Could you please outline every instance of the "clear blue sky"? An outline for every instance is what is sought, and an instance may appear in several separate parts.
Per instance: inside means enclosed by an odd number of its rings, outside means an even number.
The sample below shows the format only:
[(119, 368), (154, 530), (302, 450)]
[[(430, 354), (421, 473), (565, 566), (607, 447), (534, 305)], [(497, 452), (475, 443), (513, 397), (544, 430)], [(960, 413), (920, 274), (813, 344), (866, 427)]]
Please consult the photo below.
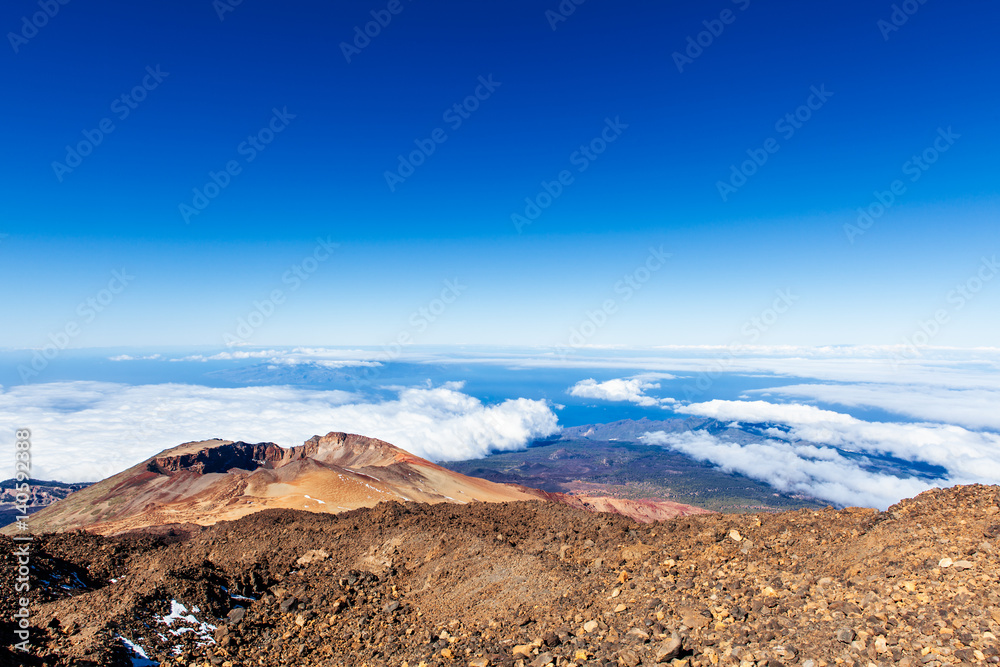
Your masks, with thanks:
[[(897, 343), (942, 308), (948, 316), (933, 344), (993, 345), (1000, 320), (1000, 281), (987, 282), (959, 310), (951, 290), (981, 271), (980, 260), (997, 252), (999, 130), (997, 120), (1000, 9), (995, 2), (928, 0), (891, 31), (892, 2), (848, 1), (583, 2), (565, 21), (552, 18), (559, 2), (266, 2), (246, 0), (219, 16), (218, 3), (70, 2), (28, 28), (40, 3), (14, 0), (0, 8), (3, 139), (0, 280), (5, 294), (0, 346), (37, 347), (74, 322), (73, 347), (216, 344), (276, 289), (284, 299), (247, 340), (255, 344), (381, 344), (409, 331), (416, 343), (559, 344), (606, 300), (617, 308), (589, 343), (641, 345), (746, 342), (742, 327), (773, 304), (777, 289), (791, 289), (798, 301), (754, 343)], [(861, 235), (844, 229), (898, 178), (905, 191)], [(615, 285), (646, 262), (651, 245), (673, 256), (629, 297)], [(422, 329), (412, 315), (433, 304), (455, 277), (464, 286), (459, 297)], [(341, 245), (303, 281), (287, 275), (317, 248), (318, 236)], [(197, 216), (180, 210), (232, 162), (228, 182)], [(562, 193), (529, 225), (511, 221), (544, 186)], [(718, 185), (752, 154), (768, 160), (724, 199)], [(66, 147), (91, 141), (102, 126), (114, 128), (76, 166)], [(925, 170), (906, 163), (936, 142), (946, 150)], [(431, 144), (435, 148), (411, 174), (396, 158)], [(343, 55), (373, 14), (387, 24)], [(702, 51), (678, 67), (678, 58), (701, 33)], [(580, 146), (607, 139), (605, 152), (584, 158)], [(111, 272), (125, 268), (127, 285), (121, 289)], [(796, 111), (809, 120), (775, 124)], [(101, 309), (78, 305), (103, 297)]]

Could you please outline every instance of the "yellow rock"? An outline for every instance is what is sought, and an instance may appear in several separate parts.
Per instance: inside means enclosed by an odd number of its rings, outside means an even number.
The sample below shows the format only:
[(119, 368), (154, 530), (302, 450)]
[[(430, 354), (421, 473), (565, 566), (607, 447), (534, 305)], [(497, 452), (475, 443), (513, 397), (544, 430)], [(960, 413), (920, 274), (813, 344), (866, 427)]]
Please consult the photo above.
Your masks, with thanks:
[(441, 654), (442, 657), (447, 659), (451, 659), (453, 658), (453, 654), (450, 648), (444, 648), (446, 649), (442, 649)]
[(589, 656), (586, 650), (578, 649), (574, 654), (574, 661), (581, 662), (586, 661)]
[(512, 653), (514, 655), (522, 655), (526, 657), (531, 657), (532, 653), (531, 653), (533, 646), (530, 644), (523, 645), (517, 645), (513, 648)]
[(615, 613), (619, 613), (626, 610), (627, 606), (624, 604), (618, 604), (614, 610)]
[(911, 581), (907, 581), (903, 583), (903, 588), (908, 592), (916, 592), (916, 584)]

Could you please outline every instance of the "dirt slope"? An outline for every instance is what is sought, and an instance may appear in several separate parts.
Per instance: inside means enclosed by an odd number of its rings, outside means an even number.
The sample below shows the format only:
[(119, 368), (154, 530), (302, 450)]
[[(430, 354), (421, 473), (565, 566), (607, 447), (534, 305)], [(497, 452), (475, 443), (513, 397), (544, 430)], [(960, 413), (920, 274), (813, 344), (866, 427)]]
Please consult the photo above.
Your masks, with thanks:
[[(275, 509), (193, 531), (189, 537), (105, 537), (79, 532), (39, 537), (31, 560), (38, 583), (31, 622), (37, 657), (25, 665), (132, 665), (123, 637), (143, 649), (152, 660), (177, 665), (388, 665), (429, 666), (502, 665), (652, 665), (673, 662), (673, 667), (833, 667), (987, 665), (1000, 663), (997, 636), (1000, 632), (1000, 487), (970, 486), (926, 493), (881, 512), (863, 509), (800, 511), (757, 515), (701, 515), (642, 526), (620, 516), (587, 512), (555, 503), (441, 504), (391, 503), (334, 515)], [(13, 543), (0, 537), (0, 587), (13, 586)], [(0, 612), (10, 619), (13, 601), (4, 595)]]

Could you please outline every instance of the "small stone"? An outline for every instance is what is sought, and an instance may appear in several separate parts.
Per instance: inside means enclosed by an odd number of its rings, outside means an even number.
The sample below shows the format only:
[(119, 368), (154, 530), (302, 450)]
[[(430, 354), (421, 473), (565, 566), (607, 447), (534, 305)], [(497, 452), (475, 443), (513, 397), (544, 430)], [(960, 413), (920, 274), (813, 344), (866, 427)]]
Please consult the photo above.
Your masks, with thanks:
[(628, 607), (624, 604), (619, 604), (615, 607), (614, 611), (615, 613), (619, 613), (626, 610), (627, 608)]
[(399, 608), (399, 601), (392, 601), (388, 603), (383, 607), (383, 612), (388, 613), (395, 611)]
[(596, 620), (591, 620), (584, 623), (583, 628), (585, 632), (590, 633), (594, 632), (598, 628), (598, 624)]
[(966, 560), (958, 560), (953, 563), (953, 567), (957, 570), (964, 570), (973, 568), (974, 564), (970, 561)]
[(947, 568), (952, 567), (953, 561), (950, 557), (945, 557), (940, 560), (937, 566), (943, 568)]
[(648, 641), (649, 637), (649, 633), (642, 629), (638, 627), (632, 627), (627, 634), (633, 636), (640, 638), (644, 641)]
[(740, 542), (743, 539), (739, 532), (735, 528), (729, 532), (729, 538), (736, 542)]
[(542, 640), (546, 646), (551, 647), (557, 646), (561, 643), (559, 637), (554, 631), (549, 631), (543, 635)]
[(637, 667), (641, 662), (640, 658), (633, 651), (622, 651), (619, 655), (619, 662), (626, 667)]
[(843, 643), (849, 644), (855, 639), (856, 635), (855, 631), (853, 629), (844, 627), (838, 630), (835, 635), (836, 640)]
[(282, 601), (279, 606), (281, 612), (286, 613), (297, 603), (297, 599), (293, 596)]
[(245, 617), (246, 609), (242, 607), (238, 607), (231, 609), (227, 616), (228, 623), (233, 625), (237, 624)]
[(489, 667), (490, 663), (489, 659), (484, 657), (474, 658), (468, 662), (469, 667)]
[(454, 657), (452, 652), (450, 648), (445, 648), (441, 650), (441, 657), (447, 659), (451, 659)]
[(681, 645), (681, 639), (674, 637), (666, 641), (656, 650), (655, 658), (657, 663), (662, 663), (670, 661), (677, 657), (680, 651)]
[(330, 554), (324, 550), (318, 549), (311, 549), (296, 560), (296, 565), (302, 566), (307, 565), (313, 562), (321, 561), (329, 558)]
[(681, 612), (683, 624), (691, 628), (701, 628), (707, 626), (710, 622), (710, 617), (703, 614), (701, 610), (695, 609), (683, 609)]
[(549, 652), (545, 652), (540, 654), (532, 661), (531, 666), (534, 667), (544, 667), (554, 662), (554, 656)]
[(512, 649), (512, 653), (514, 656), (521, 655), (529, 659), (532, 655), (532, 650), (534, 647), (530, 644), (524, 644), (522, 645), (517, 645)]

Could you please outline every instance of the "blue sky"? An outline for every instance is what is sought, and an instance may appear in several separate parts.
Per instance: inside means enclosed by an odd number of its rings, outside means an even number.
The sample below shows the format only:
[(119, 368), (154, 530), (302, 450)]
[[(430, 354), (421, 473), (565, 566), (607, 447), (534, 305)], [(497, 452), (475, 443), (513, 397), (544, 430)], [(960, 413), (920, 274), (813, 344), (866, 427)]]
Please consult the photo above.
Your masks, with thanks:
[[(0, 9), (3, 33), (4, 200), (0, 236), (0, 279), (7, 295), (0, 347), (40, 347), (75, 323), (70, 346), (218, 345), (256, 310), (269, 311), (245, 342), (263, 345), (381, 345), (409, 332), (415, 344), (561, 345), (609, 300), (615, 308), (586, 344), (899, 344), (942, 310), (946, 320), (927, 341), (936, 345), (991, 345), (1000, 320), (1000, 285), (982, 263), (996, 252), (998, 149), (996, 3), (928, 0), (891, 32), (892, 2), (585, 2), (552, 28), (557, 2), (434, 3), (408, 0), (389, 2), (243, 2), (220, 16), (214, 3), (66, 3), (36, 31), (23, 25), (41, 10), (38, 3), (18, 0)], [(440, 129), (445, 137), (404, 180), (389, 187), (385, 174)], [(519, 213), (565, 170), (563, 190), (536, 219), (518, 229), (510, 217)], [(844, 231), (898, 179), (901, 195), (860, 235)], [(672, 256), (633, 292), (615, 288), (661, 247)], [(794, 304), (749, 342), (746, 323), (767, 315), (780, 289), (795, 295)], [(752, 155), (768, 158), (724, 200), (717, 184)], [(348, 62), (342, 48), (374, 17), (391, 18)], [(69, 172), (66, 148), (94, 138), (106, 119), (114, 128)], [(212, 178), (228, 182), (198, 215), (182, 215)], [(435, 307), (450, 279), (464, 288), (433, 320), (418, 313)], [(705, 47), (678, 72), (675, 56), (700, 35)], [(242, 143), (268, 127), (280, 129), (260, 151)], [(953, 290), (979, 275), (979, 288), (959, 306)], [(603, 135), (614, 139), (590, 159), (577, 151)], [(795, 112), (809, 117), (792, 131), (776, 122)], [(910, 161), (927, 149), (937, 159), (924, 170)], [(446, 111), (466, 103), (461, 125)], [(127, 284), (111, 283), (124, 268)]]

